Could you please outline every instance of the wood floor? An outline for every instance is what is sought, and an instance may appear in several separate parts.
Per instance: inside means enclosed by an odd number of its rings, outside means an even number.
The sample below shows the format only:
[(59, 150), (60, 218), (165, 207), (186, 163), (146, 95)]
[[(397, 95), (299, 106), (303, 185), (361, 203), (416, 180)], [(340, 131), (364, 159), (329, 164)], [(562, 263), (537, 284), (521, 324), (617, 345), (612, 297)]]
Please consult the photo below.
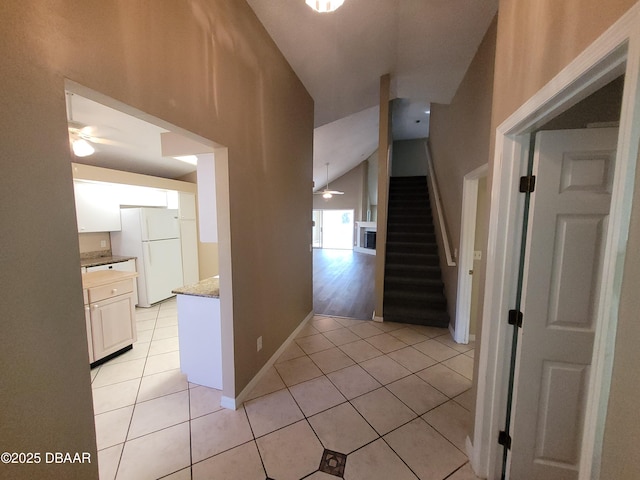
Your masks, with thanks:
[(374, 308), (374, 286), (375, 256), (346, 250), (320, 249), (315, 248), (313, 252), (313, 305), (315, 314), (321, 314), (371, 320)]

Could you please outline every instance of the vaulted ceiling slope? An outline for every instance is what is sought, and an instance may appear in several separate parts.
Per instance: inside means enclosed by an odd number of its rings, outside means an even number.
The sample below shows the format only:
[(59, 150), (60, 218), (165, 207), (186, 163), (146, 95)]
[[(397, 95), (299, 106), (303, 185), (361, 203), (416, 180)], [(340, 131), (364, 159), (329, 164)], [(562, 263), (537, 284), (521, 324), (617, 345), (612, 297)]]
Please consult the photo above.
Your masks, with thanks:
[(246, 0), (314, 99), (315, 105), (315, 122), (313, 176), (316, 191), (326, 183), (325, 163), (330, 163), (330, 182), (353, 168), (374, 152), (378, 142), (378, 112), (380, 76), (391, 73), (391, 98), (402, 99), (393, 106), (394, 139), (425, 138), (428, 134), (430, 103), (450, 103), (498, 7), (498, 0), (345, 0), (344, 5), (334, 12), (319, 14), (306, 5), (305, 0)]
[(344, 5), (334, 12), (321, 14), (314, 11), (302, 0), (247, 0), (250, 5), (315, 101), (315, 126), (318, 127), (377, 105), (379, 101), (379, 77), (389, 72), (392, 77), (392, 97), (439, 103), (450, 103), (497, 9), (498, 0), (345, 0)]

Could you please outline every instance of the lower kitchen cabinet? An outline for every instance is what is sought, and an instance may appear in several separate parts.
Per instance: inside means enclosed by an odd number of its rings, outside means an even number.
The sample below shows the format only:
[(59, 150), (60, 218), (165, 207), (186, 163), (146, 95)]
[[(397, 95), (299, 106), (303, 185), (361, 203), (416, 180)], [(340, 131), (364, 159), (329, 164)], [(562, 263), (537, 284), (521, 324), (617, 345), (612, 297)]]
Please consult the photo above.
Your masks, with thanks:
[(131, 320), (134, 307), (132, 293), (126, 295), (122, 295), (90, 305), (91, 330), (93, 353), (96, 360), (103, 358), (115, 352), (132, 344), (135, 340), (136, 334), (135, 327)]
[(85, 312), (90, 363), (94, 364), (131, 346), (137, 339), (135, 323), (135, 301), (133, 296), (136, 273), (108, 270), (88, 273), (83, 276), (83, 283), (85, 287)]

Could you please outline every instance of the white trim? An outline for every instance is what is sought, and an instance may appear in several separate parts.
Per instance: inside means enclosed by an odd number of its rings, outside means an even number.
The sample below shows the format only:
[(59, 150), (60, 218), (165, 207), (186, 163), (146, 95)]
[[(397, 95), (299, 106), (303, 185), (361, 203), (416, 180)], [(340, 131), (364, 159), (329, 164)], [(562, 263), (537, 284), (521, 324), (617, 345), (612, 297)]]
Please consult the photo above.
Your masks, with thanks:
[(445, 253), (446, 260), (449, 267), (455, 267), (456, 265), (455, 259), (452, 255), (443, 212), (438, 185), (433, 166), (429, 147), (427, 143), (424, 143), (426, 152), (428, 171), (428, 178), (431, 185), (431, 189), (435, 203), (435, 208), (437, 215), (439, 228)]
[(376, 316), (375, 311), (373, 313), (372, 320), (376, 322), (384, 322), (384, 320), (382, 316)]
[(469, 342), (469, 330), (473, 276), (467, 273), (474, 268), (475, 233), (476, 226), (478, 185), (480, 179), (487, 176), (489, 164), (485, 164), (464, 175), (463, 186), (460, 241), (458, 263), (458, 278), (456, 302), (456, 309), (455, 328), (452, 334), (455, 342), (465, 344)]
[(314, 315), (312, 310), (291, 334), (247, 385), (238, 396), (234, 398), (223, 396), (221, 399), (221, 405), (222, 407), (235, 410), (244, 403), (247, 397), (268, 371), (305, 326)]
[(628, 45), (627, 62), (614, 177), (613, 193), (611, 202), (607, 240), (607, 248), (603, 262), (602, 284), (595, 336), (588, 398), (585, 415), (586, 419), (584, 428), (581, 463), (581, 480), (600, 478), (601, 457), (606, 417), (613, 366), (619, 302), (622, 285), (623, 268), (627, 244), (638, 155), (640, 132), (640, 7), (635, 9), (636, 17)]
[(624, 97), (621, 115), (614, 189), (612, 198), (603, 283), (598, 317), (610, 319), (597, 324), (581, 457), (580, 480), (598, 479), (603, 435), (612, 369), (618, 304), (634, 182), (640, 132), (640, 93), (639, 82), (640, 60), (640, 2), (636, 4), (543, 88), (497, 128), (492, 183), (485, 299), (483, 313), (483, 331), (492, 333), (482, 335), (479, 359), (479, 379), (476, 406), (474, 436), (469, 455), (474, 471), (488, 479), (499, 477), (497, 434), (503, 423), (510, 331), (505, 320), (509, 304), (512, 300), (518, 261), (511, 246), (519, 244), (520, 204), (514, 186), (526, 155), (528, 132), (577, 102), (620, 73), (626, 60)]

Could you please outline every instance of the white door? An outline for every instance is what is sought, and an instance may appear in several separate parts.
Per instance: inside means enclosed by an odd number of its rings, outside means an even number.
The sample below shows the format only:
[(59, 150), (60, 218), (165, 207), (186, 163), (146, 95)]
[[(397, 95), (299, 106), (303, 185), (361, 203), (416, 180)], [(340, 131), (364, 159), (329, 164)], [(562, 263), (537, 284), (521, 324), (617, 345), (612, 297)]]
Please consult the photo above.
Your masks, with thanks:
[(509, 478), (513, 480), (570, 480), (578, 478), (584, 416), (598, 306), (603, 253), (607, 229), (618, 129), (590, 129), (540, 132), (536, 138), (533, 172), (536, 177), (536, 187), (531, 199), (525, 260), (522, 305), (523, 318), (514, 394), (513, 426)]

